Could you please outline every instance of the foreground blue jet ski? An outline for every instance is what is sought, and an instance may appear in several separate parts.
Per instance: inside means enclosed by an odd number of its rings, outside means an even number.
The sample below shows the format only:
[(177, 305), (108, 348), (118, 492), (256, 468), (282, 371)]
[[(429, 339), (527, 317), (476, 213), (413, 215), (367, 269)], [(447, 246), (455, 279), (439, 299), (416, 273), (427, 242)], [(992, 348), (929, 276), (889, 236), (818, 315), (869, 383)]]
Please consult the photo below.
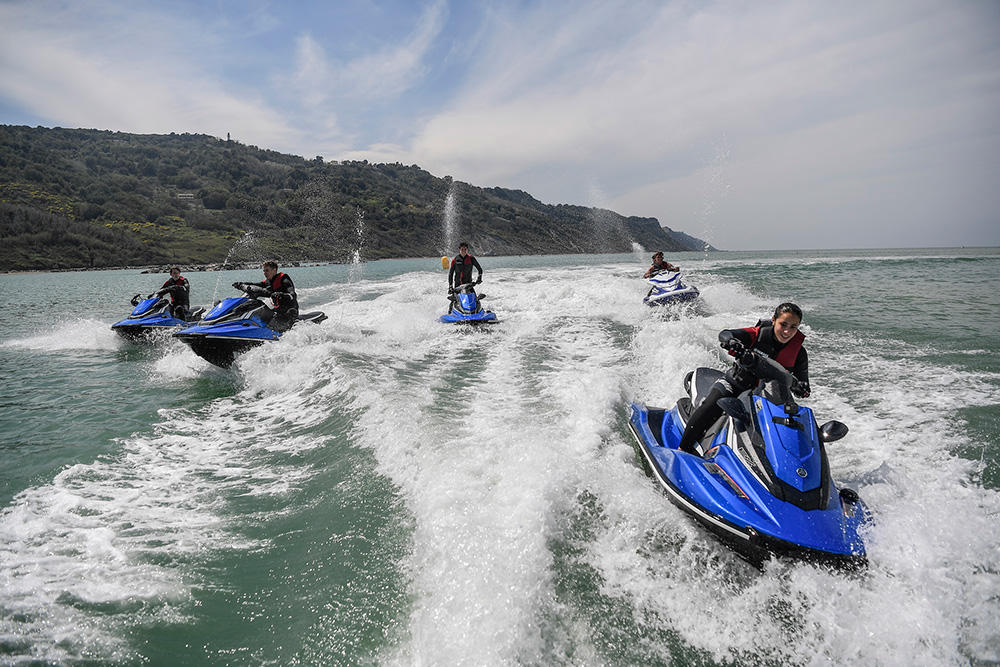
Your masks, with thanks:
[(475, 283), (465, 283), (449, 291), (449, 299), (451, 303), (448, 313), (439, 317), (440, 321), (446, 323), (489, 324), (498, 322), (495, 314), (488, 310), (484, 310), (480, 302), (486, 295), (477, 295), (474, 290)]
[[(240, 353), (262, 344), (280, 339), (282, 332), (270, 327), (264, 322), (270, 320), (270, 307), (256, 297), (264, 296), (266, 289), (251, 284), (244, 288), (247, 296), (227, 298), (217, 303), (197, 325), (188, 327), (175, 333), (174, 337), (189, 345), (196, 354), (213, 364), (228, 369)], [(324, 313), (316, 311), (299, 315), (296, 321), (321, 322), (327, 318)]]
[(192, 313), (188, 319), (181, 319), (173, 317), (170, 313), (168, 299), (155, 293), (149, 297), (144, 299), (138, 294), (134, 295), (131, 302), (134, 307), (129, 316), (125, 319), (111, 325), (111, 329), (124, 338), (134, 342), (139, 342), (152, 339), (158, 333), (171, 332), (177, 329), (188, 326), (197, 321), (205, 311), (204, 307)]
[(645, 304), (651, 306), (665, 305), (687, 301), (697, 298), (700, 294), (696, 287), (687, 285), (683, 282), (679, 271), (661, 271), (646, 279), (651, 286), (649, 291), (644, 299)]
[(871, 518), (866, 507), (853, 490), (834, 486), (824, 445), (846, 436), (847, 426), (834, 420), (817, 427), (812, 410), (795, 404), (790, 391), (794, 377), (779, 364), (751, 349), (737, 363), (751, 365), (755, 374), (770, 381), (737, 397), (720, 399), (719, 406), (725, 413), (707, 432), (699, 448), (704, 458), (677, 449), (688, 417), (716, 380), (723, 376), (723, 372), (700, 367), (685, 379), (686, 396), (670, 411), (632, 403), (629, 426), (636, 440), (636, 450), (647, 472), (657, 479), (675, 505), (686, 511), (746, 559), (759, 566), (772, 555), (782, 555), (849, 568), (859, 568), (867, 563), (861, 532)]

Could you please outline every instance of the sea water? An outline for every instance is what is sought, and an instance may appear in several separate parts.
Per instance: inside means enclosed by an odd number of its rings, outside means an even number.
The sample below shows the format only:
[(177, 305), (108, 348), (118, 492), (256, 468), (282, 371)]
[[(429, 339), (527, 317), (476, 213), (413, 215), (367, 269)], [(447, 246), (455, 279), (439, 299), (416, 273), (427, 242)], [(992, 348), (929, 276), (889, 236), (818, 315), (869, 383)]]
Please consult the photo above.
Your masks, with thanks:
[[(501, 321), (487, 330), (444, 326), (447, 279), (436, 259), (371, 261), (357, 280), (345, 265), (292, 268), (303, 310), (324, 310), (330, 318), (318, 326), (300, 324), (277, 343), (249, 351), (230, 371), (215, 368), (169, 337), (146, 347), (117, 339), (108, 326), (128, 314), (131, 294), (151, 292), (164, 278), (126, 271), (0, 275), (0, 664), (112, 664), (661, 665), (680, 664), (995, 664), (1000, 661), (1000, 297), (1000, 251), (993, 249), (671, 254), (703, 296), (698, 302), (660, 311), (644, 307), (644, 255), (483, 258), (485, 303)], [(752, 569), (670, 503), (637, 462), (626, 423), (630, 401), (670, 407), (682, 394), (682, 375), (695, 366), (725, 367), (717, 330), (751, 325), (788, 299), (804, 308), (814, 408), (820, 420), (839, 419), (852, 431), (828, 450), (835, 481), (858, 491), (876, 518), (866, 536), (870, 568), (853, 576), (783, 559)], [(230, 281), (260, 279), (254, 272), (188, 273), (195, 307), (224, 296)]]

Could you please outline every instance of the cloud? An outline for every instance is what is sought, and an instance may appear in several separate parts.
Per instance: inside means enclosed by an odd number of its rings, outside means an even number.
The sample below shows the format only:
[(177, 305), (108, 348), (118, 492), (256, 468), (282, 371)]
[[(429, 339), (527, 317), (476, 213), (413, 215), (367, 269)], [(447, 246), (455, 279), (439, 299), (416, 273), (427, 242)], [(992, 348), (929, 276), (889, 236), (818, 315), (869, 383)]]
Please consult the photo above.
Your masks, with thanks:
[[(999, 203), (994, 192), (971, 189), (979, 181), (970, 164), (997, 164), (986, 155), (999, 149), (997, 27), (972, 6), (889, 2), (871, 6), (806, 3), (663, 5), (658, 3), (582, 6), (570, 16), (543, 8), (528, 15), (501, 13), (491, 17), (490, 39), (467, 74), (466, 86), (450, 105), (426, 121), (406, 151), (407, 156), (432, 170), (475, 182), (521, 187), (548, 201), (578, 201), (596, 180), (622, 212), (656, 216), (680, 229), (717, 233), (725, 247), (798, 247), (812, 243), (853, 244), (852, 219), (866, 232), (892, 221), (897, 227), (887, 244), (928, 243), (926, 218), (967, 195), (980, 206)], [(725, 164), (718, 162), (720, 142), (727, 146)], [(948, 184), (947, 194), (934, 192), (934, 183)], [(966, 128), (955, 137), (955, 123)]]
[(75, 10), (32, 13), (23, 5), (0, 6), (0, 23), (18, 25), (18, 29), (6, 32), (0, 43), (0, 91), (6, 97), (57, 125), (119, 130), (143, 133), (202, 132), (219, 135), (229, 132), (242, 137), (251, 137), (265, 145), (285, 145), (297, 141), (298, 132), (262, 99), (209, 74), (195, 59), (174, 57), (177, 50), (186, 50), (185, 45), (155, 37), (138, 38), (152, 24), (160, 29), (154, 34), (185, 35), (197, 30), (194, 26), (170, 17), (137, 11), (124, 17), (111, 12), (102, 23), (75, 22), (81, 15)]
[(384, 102), (419, 84), (429, 66), (423, 61), (443, 26), (447, 14), (444, 2), (440, 0), (427, 7), (419, 17), (412, 33), (402, 42), (393, 42), (372, 53), (365, 53), (351, 60), (338, 61), (328, 56), (321, 43), (309, 32), (301, 34), (296, 41), (296, 69), (290, 78), (290, 86), (311, 108), (346, 102), (368, 106)]

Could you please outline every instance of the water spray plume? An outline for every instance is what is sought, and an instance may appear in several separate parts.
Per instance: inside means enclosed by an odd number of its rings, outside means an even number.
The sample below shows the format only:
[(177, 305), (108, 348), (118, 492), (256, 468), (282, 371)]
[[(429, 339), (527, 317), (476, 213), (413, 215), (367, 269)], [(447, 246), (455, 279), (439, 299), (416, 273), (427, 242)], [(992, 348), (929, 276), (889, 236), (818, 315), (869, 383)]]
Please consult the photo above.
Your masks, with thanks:
[(363, 271), (363, 262), (361, 253), (364, 243), (364, 210), (358, 206), (356, 213), (356, 224), (355, 231), (356, 241), (349, 270), (349, 282), (355, 282), (361, 279)]
[(456, 226), (458, 214), (456, 191), (456, 187), (454, 182), (452, 182), (446, 197), (443, 214), (444, 253), (451, 252), (455, 242)]

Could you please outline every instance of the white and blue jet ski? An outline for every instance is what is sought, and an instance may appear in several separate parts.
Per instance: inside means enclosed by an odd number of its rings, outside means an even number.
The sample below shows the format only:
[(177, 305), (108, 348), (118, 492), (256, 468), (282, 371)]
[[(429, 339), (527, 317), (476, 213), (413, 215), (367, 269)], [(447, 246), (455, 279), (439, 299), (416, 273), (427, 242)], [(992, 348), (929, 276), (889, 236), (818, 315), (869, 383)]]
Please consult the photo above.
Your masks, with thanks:
[(700, 294), (698, 289), (683, 282), (680, 271), (660, 271), (646, 279), (650, 286), (648, 293), (644, 299), (644, 303), (649, 306), (659, 306), (688, 301), (697, 298)]
[[(254, 347), (279, 340), (284, 332), (274, 327), (275, 319), (269, 306), (258, 298), (268, 295), (266, 288), (246, 283), (243, 288), (245, 296), (227, 298), (215, 304), (199, 323), (174, 333), (174, 337), (185, 343), (199, 356), (213, 364), (225, 368), (232, 366), (238, 355)], [(296, 322), (305, 321), (315, 323), (323, 322), (328, 317), (322, 312), (316, 311), (298, 315)]]
[(487, 295), (477, 295), (474, 288), (477, 283), (466, 283), (449, 290), (448, 296), (450, 303), (448, 312), (440, 317), (439, 321), (444, 323), (467, 324), (492, 324), (498, 321), (495, 313), (482, 307), (481, 301)]
[(170, 311), (170, 301), (164, 295), (169, 293), (168, 288), (154, 293), (144, 298), (139, 294), (134, 295), (131, 300), (133, 308), (128, 317), (111, 325), (111, 329), (121, 337), (133, 342), (152, 341), (159, 334), (170, 333), (193, 324), (206, 312), (204, 308), (194, 311), (185, 319), (174, 317)]
[(745, 351), (737, 362), (767, 381), (736, 397), (721, 399), (718, 404), (724, 413), (707, 431), (695, 454), (685, 453), (678, 448), (688, 418), (715, 381), (725, 376), (721, 371), (700, 367), (684, 379), (687, 392), (671, 410), (632, 403), (629, 424), (643, 468), (660, 483), (670, 500), (749, 561), (758, 565), (773, 555), (789, 556), (854, 569), (867, 563), (862, 534), (871, 517), (855, 491), (834, 485), (825, 446), (845, 436), (848, 428), (836, 420), (817, 426), (812, 410), (795, 404), (791, 391), (793, 376), (776, 362), (754, 350)]

